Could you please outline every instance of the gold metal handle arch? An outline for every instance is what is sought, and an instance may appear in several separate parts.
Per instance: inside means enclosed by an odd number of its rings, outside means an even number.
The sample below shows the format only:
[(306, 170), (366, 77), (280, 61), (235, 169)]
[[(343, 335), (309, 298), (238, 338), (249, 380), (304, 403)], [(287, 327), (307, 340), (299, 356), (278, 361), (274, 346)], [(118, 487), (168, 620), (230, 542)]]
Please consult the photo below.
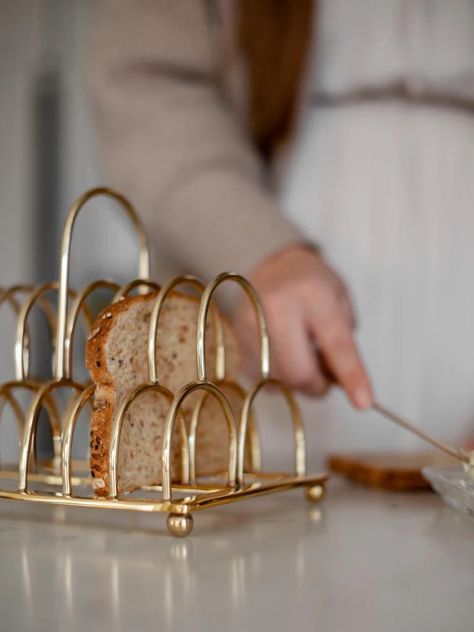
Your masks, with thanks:
[[(13, 352), (15, 372), (15, 377), (20, 380), (25, 379), (28, 372), (24, 367), (29, 367), (29, 355), (30, 343), (28, 329), (25, 322), (24, 332), (22, 336), (22, 350), (15, 343)], [(4, 290), (0, 291), (0, 307), (5, 303), (9, 304), (16, 316), (18, 329), (18, 321), (21, 317), (22, 307), (16, 298), (16, 294), (27, 294), (31, 295), (35, 290), (34, 286), (24, 285), (17, 285)], [(56, 327), (56, 313), (52, 305), (45, 298), (41, 293), (38, 299), (39, 303), (45, 314), (50, 332), (52, 338)]]
[[(25, 416), (21, 407), (13, 394), (16, 389), (28, 391), (32, 393), (37, 393), (41, 388), (43, 384), (30, 380), (15, 380), (0, 385), (0, 410), (4, 400), (10, 401), (11, 397), (15, 403), (14, 408), (20, 434), (20, 446), (23, 437), (25, 422)], [(47, 417), (50, 424), (51, 435), (53, 439), (53, 447), (54, 457), (57, 457), (59, 453), (60, 435), (60, 422), (59, 413), (55, 402), (53, 398), (46, 396), (44, 400), (44, 404), (47, 412)], [(35, 458), (34, 450), (32, 444), (31, 448), (32, 456)]]
[(95, 386), (93, 383), (81, 392), (79, 392), (72, 405), (67, 412), (62, 436), (61, 455), (61, 462), (62, 484), (63, 494), (67, 496), (71, 495), (72, 489), (71, 464), (72, 452), (72, 445), (76, 424), (80, 414), (85, 405), (92, 400), (95, 392)]
[(4, 302), (8, 302), (16, 313), (18, 313), (20, 309), (20, 306), (16, 298), (15, 294), (29, 294), (36, 288), (31, 285), (15, 285), (7, 288), (0, 288), (0, 307)]
[(58, 380), (65, 377), (67, 369), (65, 361), (65, 342), (68, 305), (68, 293), (71, 243), (74, 225), (80, 211), (91, 199), (101, 196), (109, 197), (117, 201), (131, 221), (136, 233), (139, 243), (139, 276), (145, 278), (150, 277), (150, 255), (146, 233), (136, 211), (132, 205), (123, 195), (107, 187), (99, 187), (88, 191), (79, 197), (68, 213), (64, 228), (61, 246), (60, 267), (60, 279), (58, 309), (58, 318), (56, 342), (55, 369), (55, 376)]
[[(57, 290), (58, 285), (54, 282), (48, 282), (39, 287), (34, 289), (22, 306), (18, 315), (16, 329), (15, 352), (15, 371), (17, 380), (23, 380), (27, 379), (29, 372), (29, 352), (25, 352), (29, 348), (27, 328), (27, 323), (29, 315), (35, 303), (41, 304), (41, 301), (47, 292)], [(54, 354), (54, 332), (52, 329), (51, 334), (51, 346), (52, 354)], [(48, 319), (49, 325), (56, 325), (55, 319), (53, 323)]]
[[(20, 451), (18, 492), (27, 492), (29, 464), (32, 442), (40, 412), (43, 405), (43, 400), (47, 401), (47, 398), (51, 395), (53, 391), (59, 388), (70, 388), (74, 389), (78, 392), (82, 392), (85, 388), (79, 383), (63, 378), (61, 381), (53, 380), (45, 384), (39, 389), (31, 403), (27, 413)], [(60, 444), (61, 438), (59, 429), (54, 429), (53, 440), (55, 458), (60, 456), (61, 450)]]
[(163, 435), (162, 458), (162, 497), (163, 501), (171, 501), (171, 482), (170, 478), (171, 442), (175, 423), (184, 401), (193, 391), (203, 390), (213, 395), (219, 403), (224, 413), (228, 428), (229, 434), (228, 486), (232, 488), (241, 483), (237, 466), (237, 436), (235, 419), (230, 405), (226, 397), (218, 387), (209, 382), (205, 382), (195, 381), (181, 388), (176, 394), (168, 412)]
[[(210, 395), (210, 392), (204, 392), (202, 397), (198, 401), (193, 410), (190, 421), (188, 437), (190, 465), (190, 481), (193, 485), (196, 481), (196, 445), (197, 431), (199, 424), (202, 410)], [(248, 429), (250, 440), (250, 456), (251, 468), (254, 473), (261, 469), (261, 446), (254, 415), (250, 408), (248, 422)], [(232, 390), (239, 398), (243, 405), (246, 395), (245, 389), (238, 383), (234, 381), (226, 381), (222, 380), (215, 384), (225, 395), (225, 389)], [(244, 461), (245, 459), (245, 447), (244, 449)]]
[(157, 283), (149, 279), (143, 279), (139, 278), (131, 281), (120, 287), (115, 294), (112, 302), (116, 303), (120, 301), (130, 294), (134, 289), (139, 288), (147, 288), (148, 291), (143, 294), (152, 293), (150, 292), (159, 291), (160, 287)]
[(256, 291), (247, 279), (235, 273), (222, 273), (215, 278), (206, 288), (202, 296), (198, 317), (197, 346), (196, 350), (197, 354), (198, 378), (201, 381), (207, 381), (206, 354), (206, 326), (209, 310), (210, 302), (215, 291), (223, 282), (232, 281), (240, 285), (250, 299), (255, 312), (259, 331), (260, 343), (260, 371), (262, 380), (268, 378), (270, 371), (270, 350), (268, 332), (266, 321), (263, 309)]
[(244, 469), (245, 449), (247, 430), (252, 406), (255, 399), (258, 394), (265, 386), (270, 385), (277, 388), (281, 392), (285, 399), (290, 410), (292, 420), (295, 443), (295, 473), (298, 478), (304, 478), (306, 469), (306, 456), (304, 428), (300, 411), (297, 403), (292, 391), (278, 380), (271, 378), (267, 378), (259, 381), (248, 393), (243, 405), (239, 430), (238, 445), (238, 472), (243, 482), (244, 476)]
[(15, 295), (23, 293), (25, 294), (29, 294), (35, 290), (35, 286), (25, 285), (17, 285), (7, 288), (0, 288), (0, 308), (3, 303), (8, 303), (11, 307), (17, 316), (21, 308), (20, 304), (17, 299)]
[[(6, 302), (12, 309), (17, 319), (21, 311), (21, 307), (15, 296), (18, 293), (30, 293), (34, 290), (34, 286), (18, 285), (6, 289), (0, 288), (0, 307)], [(15, 371), (15, 376), (17, 379), (21, 379), (22, 373), (22, 366), (29, 364), (29, 347), (30, 349), (29, 334), (26, 330), (24, 338), (24, 342), (21, 360), (20, 363), (17, 358), (17, 350), (14, 344), (13, 356)]]
[[(116, 499), (118, 495), (118, 461), (121, 432), (126, 415), (130, 408), (137, 399), (146, 393), (154, 392), (165, 397), (171, 405), (173, 401), (173, 394), (166, 388), (157, 383), (150, 382), (137, 386), (128, 394), (121, 403), (113, 417), (110, 437), (109, 456), (109, 498)], [(182, 482), (189, 483), (189, 452), (186, 426), (184, 416), (180, 412), (181, 452), (181, 474)]]
[(24, 425), (24, 420), (23, 411), (18, 401), (13, 394), (8, 389), (4, 390), (3, 387), (0, 391), (0, 423), (1, 425), (3, 412), (5, 407), (5, 402), (9, 405), (14, 415), (17, 425), (18, 431), (22, 436)]
[[(43, 309), (47, 317), (51, 335), (51, 346), (54, 357), (56, 353), (54, 331), (56, 324), (56, 319), (52, 305), (46, 300), (44, 295), (51, 291), (59, 291), (59, 286), (58, 282), (48, 282), (35, 289), (21, 307), (17, 320), (15, 351), (16, 379), (23, 380), (27, 378), (29, 371), (29, 353), (26, 352), (28, 341), (27, 324), (30, 313), (37, 302)], [(89, 328), (92, 326), (92, 318), (86, 306), (82, 304), (83, 312)], [(71, 288), (66, 291), (68, 296), (75, 297), (76, 294)]]
[[(148, 345), (148, 366), (149, 380), (156, 383), (158, 382), (156, 349), (158, 332), (158, 324), (164, 302), (172, 290), (181, 285), (186, 285), (195, 289), (203, 293), (206, 288), (205, 284), (197, 278), (191, 275), (183, 275), (173, 279), (163, 286), (155, 300), (151, 314), (149, 330)], [(224, 337), (222, 325), (217, 309), (213, 303), (213, 323), (215, 328), (216, 344), (215, 373), (218, 380), (223, 379), (225, 372), (225, 350)]]
[[(108, 289), (116, 292), (119, 288), (118, 284), (110, 280), (99, 280), (89, 284), (76, 295), (71, 306), (70, 312), (67, 318), (66, 327), (66, 332), (64, 341), (65, 363), (65, 373), (64, 377), (68, 378), (72, 378), (73, 352), (73, 340), (79, 314), (89, 296), (98, 289)], [(87, 316), (89, 312), (85, 312)]]

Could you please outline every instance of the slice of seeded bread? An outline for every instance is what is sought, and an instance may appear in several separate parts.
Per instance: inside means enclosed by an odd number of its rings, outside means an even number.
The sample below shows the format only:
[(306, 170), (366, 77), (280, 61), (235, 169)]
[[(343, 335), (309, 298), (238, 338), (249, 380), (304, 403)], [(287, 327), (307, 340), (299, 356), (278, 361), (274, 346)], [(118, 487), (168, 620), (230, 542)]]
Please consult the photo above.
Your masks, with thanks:
[[(90, 433), (90, 461), (94, 492), (103, 497), (109, 494), (109, 453), (111, 425), (114, 414), (123, 399), (132, 389), (148, 380), (147, 343), (151, 312), (157, 292), (139, 296), (129, 297), (107, 308), (99, 315), (87, 343), (86, 362), (92, 379), (96, 386)], [(163, 430), (169, 403), (162, 395), (147, 392), (132, 405), (123, 424), (119, 447), (118, 480), (119, 493), (161, 483), (161, 450)], [(199, 302), (195, 297), (173, 292), (164, 303), (160, 316), (157, 341), (157, 372), (159, 382), (174, 394), (181, 387), (196, 378), (196, 333)], [(210, 396), (204, 405), (196, 439), (196, 473), (201, 475), (226, 470), (228, 454), (228, 435), (224, 417), (216, 402)], [(239, 369), (237, 341), (229, 325), (224, 320), (227, 374), (235, 378)], [(172, 480), (180, 480), (179, 429), (176, 425), (172, 449)], [(215, 344), (212, 329), (209, 324), (207, 355), (209, 378), (215, 378), (213, 363)], [(191, 409), (202, 395), (198, 392), (190, 395), (183, 405), (188, 427)], [(234, 396), (231, 405), (238, 414), (239, 403)]]

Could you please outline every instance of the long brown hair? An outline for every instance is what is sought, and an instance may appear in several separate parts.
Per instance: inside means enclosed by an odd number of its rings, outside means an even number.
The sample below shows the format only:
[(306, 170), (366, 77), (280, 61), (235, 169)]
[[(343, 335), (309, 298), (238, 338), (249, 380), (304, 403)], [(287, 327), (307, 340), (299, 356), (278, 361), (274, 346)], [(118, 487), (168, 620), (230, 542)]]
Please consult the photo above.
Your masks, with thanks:
[(299, 92), (313, 29), (313, 19), (314, 4), (313, 0), (240, 0), (240, 10), (237, 25), (237, 40), (246, 67), (249, 86), (249, 124), (252, 137), (257, 147), (265, 160), (270, 161), (276, 151), (290, 136), (294, 126), (298, 103)]

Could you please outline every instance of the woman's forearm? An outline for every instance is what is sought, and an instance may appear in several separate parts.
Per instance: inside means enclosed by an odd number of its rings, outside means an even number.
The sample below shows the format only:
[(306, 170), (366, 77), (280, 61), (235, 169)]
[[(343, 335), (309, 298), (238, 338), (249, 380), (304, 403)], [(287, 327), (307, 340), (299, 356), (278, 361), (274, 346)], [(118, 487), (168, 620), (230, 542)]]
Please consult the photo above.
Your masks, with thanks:
[(302, 238), (298, 229), (279, 214), (276, 200), (263, 183), (261, 163), (242, 125), (218, 89), (215, 52), (210, 43), (205, 3), (116, 0), (106, 4), (100, 17), (90, 65), (90, 84), (97, 117), (100, 144), (109, 183), (120, 189), (132, 199), (143, 217), (152, 241), (159, 252), (178, 267), (208, 278), (225, 269), (247, 273), (262, 259), (286, 244)]

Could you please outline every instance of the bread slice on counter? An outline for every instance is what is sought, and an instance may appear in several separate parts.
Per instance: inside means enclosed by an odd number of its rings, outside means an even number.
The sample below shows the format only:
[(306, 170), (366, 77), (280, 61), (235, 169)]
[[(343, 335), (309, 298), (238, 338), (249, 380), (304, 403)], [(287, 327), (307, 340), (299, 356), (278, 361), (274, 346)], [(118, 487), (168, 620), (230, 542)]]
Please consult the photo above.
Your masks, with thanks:
[(447, 467), (456, 465), (456, 459), (442, 453), (433, 451), (420, 453), (376, 452), (337, 454), (330, 455), (328, 459), (328, 465), (331, 470), (342, 475), (355, 482), (366, 486), (389, 490), (407, 491), (419, 489), (430, 489), (430, 483), (422, 476), (422, 469), (427, 466)]
[[(147, 345), (151, 312), (157, 293), (153, 292), (145, 295), (130, 297), (108, 307), (99, 315), (87, 343), (86, 358), (87, 368), (96, 387), (90, 431), (90, 461), (94, 492), (100, 496), (107, 496), (109, 492), (109, 454), (111, 426), (115, 412), (125, 396), (134, 388), (148, 380)], [(125, 419), (120, 440), (118, 470), (118, 492), (130, 491), (147, 486), (161, 483), (161, 450), (164, 425), (170, 403), (162, 396), (147, 392), (133, 404)], [(159, 320), (157, 343), (157, 371), (159, 382), (175, 394), (182, 386), (197, 378), (196, 359), (196, 337), (199, 302), (197, 298), (175, 292), (166, 299)], [(226, 469), (228, 456), (228, 435), (225, 420), (217, 402), (210, 396), (203, 408), (196, 440), (196, 469), (199, 476)], [(234, 378), (238, 375), (240, 363), (236, 338), (229, 324), (223, 321), (226, 346), (227, 375)], [(172, 480), (180, 480), (179, 429), (176, 425), (172, 449)], [(207, 354), (209, 378), (214, 380), (215, 341), (212, 328), (208, 323)], [(190, 412), (200, 396), (198, 392), (189, 396), (183, 407), (189, 424)], [(240, 403), (234, 395), (231, 402), (234, 409), (240, 408)]]

